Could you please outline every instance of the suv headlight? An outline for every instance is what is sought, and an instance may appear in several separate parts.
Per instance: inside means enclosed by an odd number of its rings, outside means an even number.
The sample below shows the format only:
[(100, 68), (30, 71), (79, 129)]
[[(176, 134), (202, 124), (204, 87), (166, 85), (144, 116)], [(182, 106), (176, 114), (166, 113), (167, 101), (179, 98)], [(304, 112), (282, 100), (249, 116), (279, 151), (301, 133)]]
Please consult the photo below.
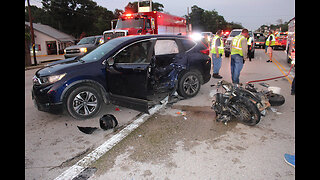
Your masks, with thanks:
[(33, 79), (33, 83), (36, 85), (51, 84), (56, 82), (62, 79), (66, 74), (66, 73), (63, 74), (50, 76), (42, 77), (39, 78), (35, 77)]
[(65, 72), (64, 74), (49, 76), (47, 78), (49, 83), (54, 83), (62, 79), (66, 74)]

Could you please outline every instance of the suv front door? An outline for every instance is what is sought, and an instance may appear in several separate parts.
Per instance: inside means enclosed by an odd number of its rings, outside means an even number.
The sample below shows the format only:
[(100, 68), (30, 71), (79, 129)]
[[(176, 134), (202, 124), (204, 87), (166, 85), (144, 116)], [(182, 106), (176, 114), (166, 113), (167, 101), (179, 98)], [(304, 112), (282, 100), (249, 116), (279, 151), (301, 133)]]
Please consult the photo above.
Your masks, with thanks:
[(110, 93), (110, 98), (113, 104), (116, 104), (130, 108), (144, 112), (148, 112), (148, 101), (150, 100), (150, 96), (153, 94), (152, 89), (150, 82), (151, 82), (150, 74), (152, 70), (151, 63), (151, 59), (153, 52), (153, 48), (155, 40), (147, 39), (148, 40), (143, 40), (132, 43), (126, 46), (116, 53), (115, 55), (108, 59), (108, 64), (106, 69), (107, 75), (107, 86)]

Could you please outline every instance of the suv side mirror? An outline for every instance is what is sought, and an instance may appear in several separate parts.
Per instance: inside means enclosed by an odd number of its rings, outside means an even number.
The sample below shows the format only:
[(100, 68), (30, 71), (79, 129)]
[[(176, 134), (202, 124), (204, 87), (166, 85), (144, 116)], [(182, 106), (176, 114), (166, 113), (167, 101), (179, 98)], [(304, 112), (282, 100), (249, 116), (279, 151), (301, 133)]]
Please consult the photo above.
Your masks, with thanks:
[(107, 64), (110, 66), (113, 66), (114, 64), (114, 58), (113, 57), (109, 57), (107, 60)]

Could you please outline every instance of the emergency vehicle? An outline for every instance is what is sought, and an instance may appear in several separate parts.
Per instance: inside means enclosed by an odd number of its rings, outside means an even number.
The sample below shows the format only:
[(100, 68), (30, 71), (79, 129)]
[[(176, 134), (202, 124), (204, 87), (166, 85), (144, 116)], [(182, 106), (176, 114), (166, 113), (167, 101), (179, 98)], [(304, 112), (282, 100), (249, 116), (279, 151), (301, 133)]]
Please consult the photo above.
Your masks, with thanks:
[(287, 34), (289, 33), (285, 32), (276, 32), (275, 35), (275, 39), (276, 39), (274, 48), (280, 48), (284, 50), (286, 49), (287, 41)]
[(292, 60), (295, 61), (295, 17), (291, 19), (288, 24), (288, 31), (287, 44), (286, 48), (287, 58), (287, 62), (290, 63), (291, 63)]
[[(117, 19), (111, 21), (111, 30), (105, 31), (103, 32), (104, 42), (117, 37), (131, 35), (136, 35), (159, 34), (173, 34), (178, 35), (176, 34), (186, 35), (186, 19), (184, 18), (168, 14), (156, 11), (152, 11), (152, 5), (151, 0), (149, 0), (150, 6), (148, 7), (140, 7), (140, 1), (138, 1), (138, 13), (132, 13), (126, 12)], [(116, 26), (113, 30), (113, 23), (116, 22)]]

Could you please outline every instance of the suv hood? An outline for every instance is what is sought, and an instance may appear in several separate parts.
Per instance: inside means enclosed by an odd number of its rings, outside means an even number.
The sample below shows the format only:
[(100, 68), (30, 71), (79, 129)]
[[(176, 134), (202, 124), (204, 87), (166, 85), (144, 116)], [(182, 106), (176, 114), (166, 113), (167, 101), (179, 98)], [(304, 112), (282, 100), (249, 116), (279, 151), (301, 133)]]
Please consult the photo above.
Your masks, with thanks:
[[(74, 58), (70, 58), (63, 60), (58, 61), (50, 65), (50, 63), (48, 66), (41, 69), (36, 72), (36, 76), (39, 77), (54, 75), (61, 74), (69, 71), (70, 68), (72, 68), (72, 70), (76, 70), (81, 68), (85, 66), (86, 62), (77, 60), (76, 57), (72, 57)], [(79, 68), (76, 68), (77, 67)]]

